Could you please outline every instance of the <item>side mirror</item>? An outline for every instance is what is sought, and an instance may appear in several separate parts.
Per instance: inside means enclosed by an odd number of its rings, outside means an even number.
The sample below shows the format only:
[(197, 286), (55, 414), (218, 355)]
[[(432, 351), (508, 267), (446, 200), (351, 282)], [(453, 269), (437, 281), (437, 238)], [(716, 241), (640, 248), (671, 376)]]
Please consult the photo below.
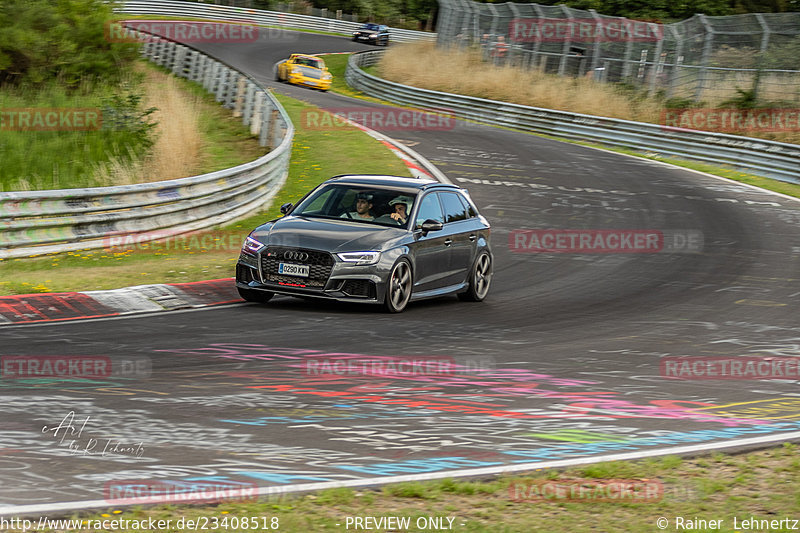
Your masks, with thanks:
[(280, 206), (280, 212), (285, 215), (289, 213), (293, 207), (293, 203), (286, 203)]
[(443, 230), (443, 223), (436, 221), (432, 219), (426, 219), (419, 228), (422, 230), (423, 236), (430, 232)]

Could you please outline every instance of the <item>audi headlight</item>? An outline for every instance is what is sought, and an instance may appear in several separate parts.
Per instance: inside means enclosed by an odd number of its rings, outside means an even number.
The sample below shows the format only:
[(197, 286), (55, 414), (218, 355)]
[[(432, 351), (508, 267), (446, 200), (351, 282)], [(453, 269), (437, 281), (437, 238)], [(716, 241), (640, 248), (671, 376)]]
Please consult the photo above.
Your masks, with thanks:
[(338, 253), (337, 256), (343, 261), (347, 263), (353, 263), (357, 266), (376, 264), (380, 258), (380, 252), (376, 251), (360, 251), (358, 252), (352, 252)]
[(377, 34), (370, 34), (370, 36), (368, 37), (373, 38), (377, 38)]
[(251, 255), (255, 255), (259, 249), (260, 249), (265, 245), (257, 240), (249, 236), (248, 236), (243, 244), (242, 251), (247, 253)]

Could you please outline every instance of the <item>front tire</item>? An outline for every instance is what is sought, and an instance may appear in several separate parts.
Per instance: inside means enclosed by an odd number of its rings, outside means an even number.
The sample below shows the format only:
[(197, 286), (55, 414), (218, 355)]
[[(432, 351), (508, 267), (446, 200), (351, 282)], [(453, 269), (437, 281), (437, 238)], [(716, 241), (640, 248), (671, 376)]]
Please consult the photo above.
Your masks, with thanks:
[(241, 298), (249, 302), (262, 303), (266, 303), (274, 296), (273, 292), (242, 288), (243, 287), (237, 287), (237, 290)]
[(407, 260), (401, 259), (394, 265), (389, 276), (386, 291), (383, 307), (386, 312), (393, 313), (398, 313), (403, 311), (407, 305), (411, 296), (413, 285), (413, 278), (410, 264)]
[(472, 268), (470, 273), (468, 289), (464, 292), (458, 294), (459, 299), (466, 301), (479, 302), (484, 300), (488, 293), (490, 287), (492, 275), (492, 268), (493, 268), (491, 255), (486, 251), (481, 251)]

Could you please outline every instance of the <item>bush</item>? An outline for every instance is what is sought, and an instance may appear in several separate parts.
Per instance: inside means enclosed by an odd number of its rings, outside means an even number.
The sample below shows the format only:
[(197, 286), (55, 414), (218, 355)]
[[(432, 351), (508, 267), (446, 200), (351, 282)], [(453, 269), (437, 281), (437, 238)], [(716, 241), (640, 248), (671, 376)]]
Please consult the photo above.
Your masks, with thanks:
[(0, 5), (0, 83), (40, 85), (56, 77), (66, 88), (75, 88), (85, 79), (102, 78), (109, 81), (119, 79), (125, 68), (137, 55), (137, 45), (128, 43), (111, 43), (107, 38), (106, 30), (108, 22), (112, 19), (112, 4), (97, 0), (1, 0)]

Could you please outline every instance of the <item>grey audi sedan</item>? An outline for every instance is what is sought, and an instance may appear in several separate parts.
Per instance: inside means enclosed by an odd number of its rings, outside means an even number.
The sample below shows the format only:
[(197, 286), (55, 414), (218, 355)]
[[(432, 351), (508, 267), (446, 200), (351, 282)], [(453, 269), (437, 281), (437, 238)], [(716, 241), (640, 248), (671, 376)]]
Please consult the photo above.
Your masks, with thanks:
[(466, 191), (454, 185), (419, 179), (376, 175), (343, 175), (326, 180), (298, 202), (281, 206), (282, 217), (259, 226), (246, 238), (236, 268), (236, 286), (243, 300), (265, 303), (277, 294), (379, 304), (388, 312), (402, 312), (410, 301), (456, 293), (464, 301), (483, 301), (489, 290), (493, 269), (493, 258), (489, 242), (491, 225), (480, 214)]

